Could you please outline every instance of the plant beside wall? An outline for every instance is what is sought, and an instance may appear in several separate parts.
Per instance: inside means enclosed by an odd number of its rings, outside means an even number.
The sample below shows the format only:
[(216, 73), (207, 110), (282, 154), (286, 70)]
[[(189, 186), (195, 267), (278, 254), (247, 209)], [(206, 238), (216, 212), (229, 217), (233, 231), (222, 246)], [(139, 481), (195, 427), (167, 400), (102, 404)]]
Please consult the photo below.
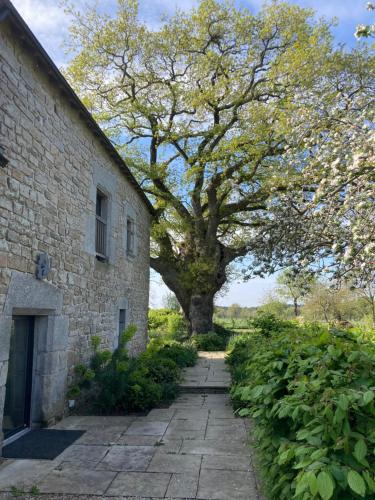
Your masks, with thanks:
[(105, 414), (120, 414), (132, 411), (145, 411), (174, 399), (178, 392), (178, 385), (181, 375), (181, 369), (186, 366), (193, 366), (197, 358), (196, 349), (191, 345), (160, 339), (151, 341), (148, 345), (146, 351), (137, 358), (130, 358), (125, 345), (133, 338), (136, 331), (136, 326), (129, 326), (122, 335), (118, 348), (113, 352), (99, 349), (100, 339), (96, 337), (92, 337), (93, 354), (89, 366), (79, 365), (75, 366), (76, 383), (69, 388), (68, 399), (78, 399), (78, 410), (94, 413)]
[(271, 331), (261, 330), (253, 335), (239, 336), (231, 340), (228, 361), (234, 382), (231, 392), (233, 404), (241, 416), (252, 416), (255, 424), (255, 434), (269, 498), (277, 500), (302, 499), (336, 499), (375, 498), (375, 458), (374, 454), (375, 438), (375, 416), (374, 399), (375, 377), (375, 348), (373, 343), (364, 341), (349, 332), (328, 330), (314, 325), (298, 327), (294, 325), (286, 328), (285, 324)]

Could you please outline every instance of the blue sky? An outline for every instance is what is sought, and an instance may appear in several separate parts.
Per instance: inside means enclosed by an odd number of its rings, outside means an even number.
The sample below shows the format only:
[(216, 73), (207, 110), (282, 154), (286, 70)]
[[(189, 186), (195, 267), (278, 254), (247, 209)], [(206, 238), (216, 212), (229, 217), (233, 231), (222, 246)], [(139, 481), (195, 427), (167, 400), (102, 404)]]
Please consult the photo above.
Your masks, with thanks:
[[(68, 60), (61, 45), (68, 34), (69, 21), (58, 1), (52, 0), (12, 0), (15, 6), (54, 61), (60, 68)], [(318, 17), (337, 18), (338, 24), (333, 30), (336, 42), (345, 44), (350, 47), (355, 46), (356, 42), (354, 35), (356, 24), (369, 24), (373, 22), (374, 14), (366, 11), (366, 2), (361, 0), (290, 0), (291, 3), (314, 9)], [(270, 277), (266, 279), (256, 279), (243, 283), (231, 283), (226, 293), (217, 298), (217, 304), (222, 305), (228, 305), (235, 303), (245, 306), (259, 305), (272, 289), (275, 283), (275, 277)], [(197, 4), (197, 0), (140, 0), (140, 16), (151, 26), (157, 26), (163, 13), (173, 12), (175, 8), (188, 9)], [(162, 299), (168, 290), (157, 276), (153, 274), (151, 282), (150, 307), (161, 307)], [(254, 13), (262, 6), (264, 0), (235, 0), (235, 4), (239, 7), (247, 7)], [(110, 12), (114, 10), (117, 0), (98, 0), (99, 6)], [(90, 3), (83, 0), (75, 0), (75, 5)]]

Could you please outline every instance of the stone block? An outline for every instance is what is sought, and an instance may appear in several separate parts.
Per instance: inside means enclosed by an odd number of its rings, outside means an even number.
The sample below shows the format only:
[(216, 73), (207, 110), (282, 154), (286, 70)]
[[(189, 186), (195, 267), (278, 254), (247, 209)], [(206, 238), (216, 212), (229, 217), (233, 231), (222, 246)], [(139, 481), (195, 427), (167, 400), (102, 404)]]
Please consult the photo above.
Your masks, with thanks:
[(37, 482), (37, 486), (41, 493), (83, 495), (100, 495), (104, 493), (116, 475), (116, 472), (108, 471), (94, 470), (67, 464), (66, 466), (52, 471), (41, 481)]
[(198, 484), (198, 476), (189, 474), (173, 474), (167, 490), (166, 497), (171, 498), (181, 498), (185, 499), (190, 498), (195, 498), (196, 496)]
[(218, 455), (203, 455), (202, 469), (225, 470), (236, 471), (250, 471), (251, 468), (250, 459), (248, 456)]
[(126, 472), (122, 473), (119, 473), (111, 485), (106, 494), (110, 496), (123, 497), (158, 498), (164, 498), (170, 479), (171, 475), (164, 473), (153, 473)]
[(138, 419), (130, 425), (125, 434), (128, 435), (146, 435), (159, 436), (163, 436), (168, 426), (168, 422), (147, 421), (143, 421)]
[(12, 487), (16, 487), (22, 490), (28, 490), (40, 480), (44, 478), (56, 465), (55, 462), (48, 460), (7, 460), (2, 465), (0, 472), (0, 491), (9, 491)]
[(155, 454), (147, 470), (148, 472), (152, 472), (183, 473), (187, 473), (195, 475), (198, 475), (201, 462), (201, 457), (192, 455), (182, 454), (169, 454), (162, 451), (155, 452)]
[(6, 361), (9, 359), (10, 341), (12, 322), (12, 316), (0, 316), (0, 361)]
[(201, 440), (197, 439), (184, 441), (181, 451), (181, 453), (203, 455), (246, 455), (247, 453), (246, 445), (244, 442), (238, 441), (231, 439), (223, 439), (217, 440), (219, 439), (210, 439)]
[(108, 452), (109, 448), (108, 446), (100, 445), (98, 444), (94, 446), (90, 445), (78, 444), (73, 444), (61, 453), (56, 459), (57, 461), (61, 461), (73, 463), (85, 467), (92, 467), (100, 462), (107, 452)]
[(250, 472), (236, 471), (212, 470), (202, 469), (200, 474), (198, 491), (196, 499), (225, 500), (259, 500), (254, 477)]
[(12, 315), (14, 309), (19, 310), (34, 311), (36, 315), (39, 310), (49, 310), (61, 313), (63, 296), (62, 291), (49, 283), (36, 279), (34, 276), (17, 272), (13, 272), (4, 309), (6, 315)]
[(50, 352), (39, 352), (37, 356), (36, 365), (37, 372), (43, 376), (57, 374), (63, 371), (66, 375), (67, 369), (67, 353), (64, 351), (54, 351)]
[(99, 464), (97, 467), (98, 470), (125, 471), (145, 471), (147, 468), (155, 452), (155, 448), (148, 446), (122, 446), (116, 445), (111, 448), (109, 452)]
[(38, 351), (42, 352), (61, 351), (66, 351), (68, 345), (69, 329), (69, 318), (62, 316), (49, 315), (48, 317), (38, 318), (35, 326)]
[(77, 444), (94, 445), (105, 445), (124, 444), (119, 442), (120, 438), (124, 431), (124, 427), (98, 427), (91, 427), (77, 440)]

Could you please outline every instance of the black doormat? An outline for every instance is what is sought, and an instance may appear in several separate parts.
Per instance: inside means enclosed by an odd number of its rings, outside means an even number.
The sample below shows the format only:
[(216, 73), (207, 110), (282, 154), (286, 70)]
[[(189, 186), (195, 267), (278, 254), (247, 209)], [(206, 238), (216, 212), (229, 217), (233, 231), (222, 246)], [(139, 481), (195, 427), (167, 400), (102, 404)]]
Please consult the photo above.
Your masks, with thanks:
[(37, 429), (29, 432), (13, 442), (3, 447), (2, 454), (3, 458), (30, 459), (54, 459), (68, 447), (76, 441), (86, 431), (75, 430)]

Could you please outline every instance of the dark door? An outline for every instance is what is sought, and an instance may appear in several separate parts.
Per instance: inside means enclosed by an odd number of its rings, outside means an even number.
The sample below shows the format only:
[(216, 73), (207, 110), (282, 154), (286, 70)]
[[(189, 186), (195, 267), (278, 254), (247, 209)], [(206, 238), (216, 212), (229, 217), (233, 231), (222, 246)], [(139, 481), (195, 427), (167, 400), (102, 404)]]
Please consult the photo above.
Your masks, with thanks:
[(34, 337), (34, 317), (28, 316), (15, 316), (13, 320), (10, 343), (10, 351), (5, 400), (3, 424), (3, 430), (5, 439), (18, 432), (30, 426), (31, 402), (32, 376), (33, 351)]

